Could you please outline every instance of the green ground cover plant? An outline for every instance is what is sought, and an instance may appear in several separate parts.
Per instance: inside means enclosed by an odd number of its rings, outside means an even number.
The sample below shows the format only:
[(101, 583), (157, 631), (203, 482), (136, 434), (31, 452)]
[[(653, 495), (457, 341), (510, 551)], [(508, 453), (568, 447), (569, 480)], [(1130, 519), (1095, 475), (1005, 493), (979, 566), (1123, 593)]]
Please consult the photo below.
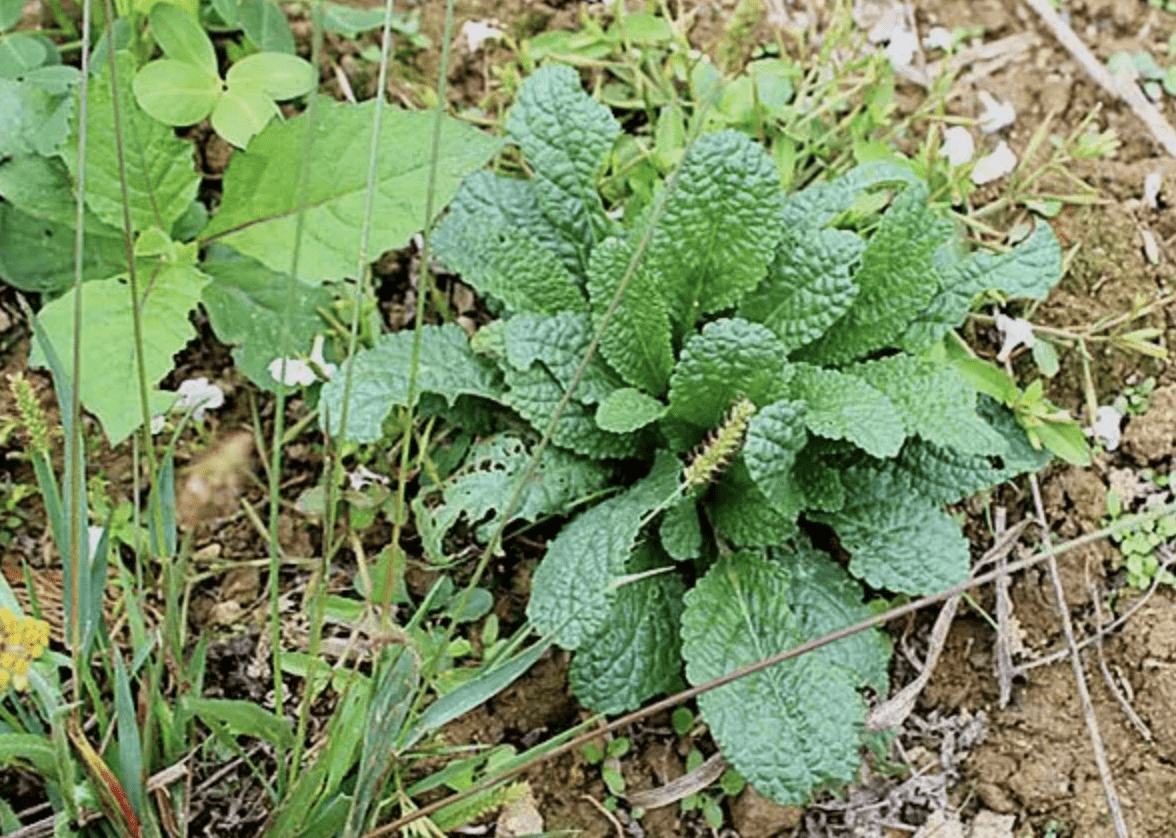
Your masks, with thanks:
[[(574, 652), (569, 681), (580, 700), (597, 711), (618, 713), (680, 686), (682, 671), (696, 685), (866, 615), (861, 586), (915, 596), (962, 582), (969, 571), (968, 544), (943, 506), (1048, 462), (1051, 448), (1078, 459), (1086, 454), (1076, 423), (1054, 411), (1020, 411), (976, 390), (977, 364), (953, 336), (977, 294), (994, 290), (1017, 297), (1042, 298), (1061, 275), (1061, 250), (1045, 224), (1006, 253), (966, 252), (951, 221), (928, 205), (927, 187), (907, 169), (888, 163), (860, 166), (840, 178), (786, 195), (772, 157), (744, 133), (728, 130), (704, 134), (689, 145), (675, 175), (658, 186), (656, 202), (626, 225), (619, 207), (608, 213), (597, 191), (598, 170), (622, 133), (609, 111), (583, 92), (573, 69), (548, 65), (526, 80), (505, 124), (510, 139), (522, 150), (530, 178), (480, 171), (465, 180), (432, 238), (439, 259), (477, 289), (501, 316), (469, 338), (455, 325), (423, 327), (415, 383), (408, 380), (412, 335), (388, 334), (355, 356), (347, 423), (328, 428), (356, 441), (377, 441), (394, 409), (420, 403), (493, 429), (495, 411), (508, 408), (534, 432), (508, 427), (438, 489), (441, 501), (416, 505), (421, 529), (437, 552), (454, 519), (501, 525), (502, 483), (540, 434), (551, 436), (521, 507), (528, 521), (613, 484), (613, 493), (573, 517), (550, 544), (534, 575), (528, 615), (537, 631)], [(803, 802), (813, 790), (850, 781), (857, 767), (866, 687), (886, 694), (888, 645), (879, 633), (865, 633), (699, 697), (702, 714), (733, 765), (762, 792), (783, 803)], [(815, 523), (831, 528), (850, 557), (847, 571), (809, 542)], [(342, 414), (343, 388), (331, 381), (321, 393), (327, 421)], [(1036, 429), (1035, 445), (1018, 420)]]

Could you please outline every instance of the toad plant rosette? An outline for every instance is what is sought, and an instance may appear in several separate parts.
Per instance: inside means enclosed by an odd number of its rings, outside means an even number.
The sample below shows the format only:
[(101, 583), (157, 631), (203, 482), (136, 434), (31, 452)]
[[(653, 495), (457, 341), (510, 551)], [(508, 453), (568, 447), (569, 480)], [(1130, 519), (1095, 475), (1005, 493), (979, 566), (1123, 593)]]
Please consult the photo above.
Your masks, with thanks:
[[(580, 701), (596, 710), (617, 714), (688, 680), (696, 684), (865, 617), (860, 580), (875, 589), (920, 595), (963, 581), (969, 572), (969, 545), (942, 506), (1045, 463), (1007, 409), (977, 392), (955, 368), (944, 341), (982, 290), (1041, 298), (1061, 275), (1061, 250), (1045, 224), (1006, 254), (966, 253), (950, 220), (929, 207), (926, 185), (896, 164), (862, 166), (837, 180), (785, 195), (770, 156), (741, 132), (705, 134), (689, 149), (637, 268), (523, 495), (515, 520), (559, 512), (623, 474), (641, 478), (570, 518), (535, 571), (528, 615), (536, 628), (574, 652), (569, 680)], [(468, 340), (456, 325), (425, 328), (417, 378), (424, 409), (485, 418), (476, 406), (505, 405), (539, 433), (548, 426), (650, 224), (650, 211), (628, 228), (607, 213), (596, 189), (598, 172), (621, 130), (607, 109), (584, 93), (573, 70), (553, 65), (527, 79), (505, 125), (533, 173), (529, 180), (480, 171), (466, 179), (432, 238), (439, 259), (483, 295), (501, 316)], [(862, 687), (887, 694), (889, 647), (883, 634), (868, 631), (708, 693), (698, 703), (727, 758), (763, 793), (782, 803), (802, 802), (815, 790), (854, 778), (865, 710)], [(414, 504), (418, 530), (431, 553), (457, 518), (493, 523), (535, 437), (507, 430), (473, 444), (464, 465)], [(407, 403), (411, 333), (389, 334), (353, 359), (356, 376), (346, 435), (361, 442), (377, 439), (392, 408)], [(831, 528), (850, 557), (847, 571), (808, 543), (813, 523)], [(340, 416), (342, 375), (322, 391), (326, 416)]]

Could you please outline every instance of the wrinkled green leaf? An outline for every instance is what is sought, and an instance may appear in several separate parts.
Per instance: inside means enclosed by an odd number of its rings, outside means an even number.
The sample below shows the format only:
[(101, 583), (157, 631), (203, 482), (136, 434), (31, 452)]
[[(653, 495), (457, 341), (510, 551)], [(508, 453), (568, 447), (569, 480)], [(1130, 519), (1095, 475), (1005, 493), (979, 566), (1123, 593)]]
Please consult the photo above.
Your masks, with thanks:
[[(587, 315), (565, 312), (553, 317), (520, 315), (505, 321), (501, 327), (506, 360), (515, 370), (526, 371), (539, 360), (564, 388), (569, 387), (589, 348), (594, 330)], [(576, 401), (586, 404), (599, 403), (625, 384), (597, 353), (588, 365), (574, 395)]]
[(794, 502), (800, 498), (791, 498), (781, 491), (780, 496), (785, 505), (785, 509), (779, 509), (757, 484), (749, 472), (745, 457), (741, 455), (725, 470), (710, 496), (708, 504), (713, 522), (721, 534), (733, 544), (740, 547), (752, 547), (776, 545), (793, 536), (797, 530), (795, 521), (800, 507)]
[(793, 476), (793, 467), (797, 454), (807, 442), (808, 436), (804, 419), (806, 404), (801, 401), (778, 401), (769, 405), (753, 416), (749, 424), (743, 450), (743, 456), (750, 474), (759, 488), (776, 509), (786, 515), (792, 515), (803, 506), (803, 496)]
[(795, 364), (796, 370), (791, 387), (791, 396), (806, 403), (805, 421), (809, 430), (818, 435), (833, 440), (846, 439), (874, 456), (881, 458), (894, 457), (899, 451), (905, 437), (903, 417), (884, 394), (860, 378), (835, 370)]
[(618, 433), (626, 433), (647, 426), (663, 416), (666, 410), (666, 405), (634, 388), (622, 388), (612, 392), (599, 404), (595, 416), (596, 423), (602, 429)]

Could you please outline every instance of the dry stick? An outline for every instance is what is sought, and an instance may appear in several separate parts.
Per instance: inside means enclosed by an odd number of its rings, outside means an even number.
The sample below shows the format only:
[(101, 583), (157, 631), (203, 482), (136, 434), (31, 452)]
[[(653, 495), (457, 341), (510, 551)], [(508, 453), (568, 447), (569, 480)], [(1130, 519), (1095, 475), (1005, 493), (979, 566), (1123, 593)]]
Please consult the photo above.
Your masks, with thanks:
[(1091, 78), (1106, 91), (1124, 101), (1145, 125), (1170, 156), (1176, 157), (1176, 132), (1156, 107), (1142, 92), (1133, 79), (1114, 76), (1073, 31), (1049, 4), (1048, 0), (1025, 0), (1026, 4), (1032, 8), (1045, 24)]
[[(389, 834), (448, 805), (495, 786), (507, 779), (542, 762), (570, 751), (609, 732), (614, 731), (740, 679), (866, 630), (880, 626), (893, 620), (994, 581), (1002, 574), (1019, 572), (1072, 549), (1099, 541), (1111, 534), (1139, 525), (1141, 520), (1149, 520), (1176, 510), (1176, 504), (1166, 504), (1149, 511), (1146, 515), (1126, 516), (1108, 527), (1075, 538), (1056, 546), (1048, 543), (1044, 552), (1010, 563), (1006, 568), (995, 570), (824, 635), (671, 696), (618, 718), (599, 729), (591, 730), (572, 739), (530, 763), (518, 766), (466, 790), (437, 801), (365, 834), (362, 838), (378, 838)], [(1003, 548), (1021, 528), (1020, 524), (1011, 529), (992, 549)]]
[(1071, 661), (1086, 724), (1093, 748), (1104, 792), (1115, 828), (1117, 838), (1130, 838), (1128, 833), (1100, 734), (1073, 629), (1053, 550), (1039, 485), (1035, 475), (1030, 475), (1029, 479), (1036, 513), (1041, 529), (1041, 538), (1046, 550), (1047, 563), (1064, 633), (1070, 650)]
[[(996, 641), (996, 657), (999, 692), (999, 706), (1003, 708), (1007, 706), (1011, 697), (1014, 668), (1012, 662), (1012, 649), (1011, 604), (1009, 594), (1010, 577), (1005, 573), (997, 579), (994, 585), (996, 604), (996, 614), (998, 630)], [(996, 530), (999, 534), (1005, 529), (1006, 509), (999, 506), (996, 513)], [(1007, 566), (1007, 553), (1003, 552), (997, 558), (998, 569), (1004, 571)]]
[(1117, 686), (1107, 665), (1102, 642), (1102, 611), (1100, 601), (1102, 594), (1092, 583), (1087, 587), (1095, 610), (1096, 623), (1098, 627), (1095, 637), (1095, 643), (1100, 671), (1107, 686), (1116, 699), (1124, 713), (1147, 743), (1152, 743), (1152, 735), (1149, 729)]

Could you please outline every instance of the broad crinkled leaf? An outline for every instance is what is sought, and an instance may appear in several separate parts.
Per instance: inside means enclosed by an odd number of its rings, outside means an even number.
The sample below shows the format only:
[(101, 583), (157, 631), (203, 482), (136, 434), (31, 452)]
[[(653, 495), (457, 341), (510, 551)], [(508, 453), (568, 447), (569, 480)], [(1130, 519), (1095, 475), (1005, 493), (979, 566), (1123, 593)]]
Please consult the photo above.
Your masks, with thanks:
[[(123, 441), (142, 423), (129, 287), (120, 277), (83, 285), (83, 322), (81, 326), (81, 398), (83, 406), (99, 419), (112, 447)], [(153, 277), (139, 275), (140, 288), (146, 287), (142, 304), (144, 355), (143, 364), (148, 388), (153, 388), (173, 367), (173, 357), (196, 335), (187, 315), (196, 305), (207, 278), (193, 267), (161, 266)], [(46, 304), (38, 315), (57, 354), (72, 379), (72, 354), (74, 293), (73, 289)], [(152, 413), (164, 410), (174, 399), (176, 394), (151, 391), (149, 396)], [(30, 355), (30, 366), (44, 366), (46, 361), (36, 347)]]
[[(156, 226), (168, 231), (195, 198), (200, 178), (193, 165), (192, 146), (176, 137), (173, 130), (152, 117), (139, 107), (132, 92), (135, 61), (127, 51), (117, 53), (122, 139), (125, 156), (130, 222), (133, 230), (141, 231)], [(103, 221), (119, 229), (123, 226), (123, 197), (120, 183), (113, 112), (113, 98), (108, 64), (104, 61), (100, 70), (90, 82), (87, 114), (86, 205)], [(77, 177), (77, 155), (70, 150), (61, 154), (75, 182)], [(76, 147), (78, 125), (74, 115), (69, 148)]]
[(846, 500), (846, 491), (841, 481), (840, 470), (829, 463), (822, 455), (831, 443), (819, 438), (810, 438), (808, 445), (798, 453), (793, 470), (793, 475), (799, 486), (805, 502), (805, 509), (835, 512), (844, 507)]
[(919, 316), (908, 328), (901, 341), (902, 346), (913, 352), (918, 352), (939, 341), (949, 331), (963, 323), (974, 297), (987, 290), (999, 291), (1015, 297), (1043, 298), (1062, 276), (1062, 252), (1051, 227), (1045, 223), (1039, 223), (1031, 236), (1007, 252), (1001, 253), (978, 252), (962, 259), (947, 251), (937, 261), (937, 272), (942, 281), (942, 288)]
[(986, 489), (1012, 476), (1003, 469), (995, 467), (987, 456), (962, 453), (949, 448), (940, 447), (916, 437), (907, 440), (897, 459), (880, 464), (880, 468), (903, 480), (910, 492), (922, 495), (938, 503), (953, 503)]
[(561, 253), (568, 261), (569, 270), (582, 275), (586, 269), (591, 248), (607, 229), (608, 224), (596, 187), (596, 175), (621, 129), (608, 108), (595, 101), (582, 90), (577, 72), (573, 68), (561, 65), (548, 65), (537, 70), (523, 83), (506, 121), (506, 129), (511, 139), (519, 145), (531, 167), (545, 217), (562, 235)]
[[(858, 673), (831, 665), (841, 656), (833, 651), (795, 658), (700, 695), (698, 701), (702, 714), (727, 759), (759, 792), (781, 804), (803, 804), (818, 785), (851, 782), (856, 776), (865, 705), (856, 688), (863, 680)], [(789, 572), (756, 553), (741, 552), (722, 557), (685, 598), (686, 606), (682, 619), (683, 654), (690, 683), (698, 685), (808, 640), (793, 607)]]
[(657, 273), (678, 334), (685, 333), (699, 316), (732, 306), (761, 282), (783, 232), (778, 219), (783, 200), (777, 168), (763, 147), (741, 132), (729, 130), (701, 137), (687, 153), (678, 172), (675, 190), (669, 197), (651, 240), (646, 257), (647, 267)]
[(586, 309), (585, 300), (573, 277), (559, 256), (560, 234), (543, 216), (535, 183), (479, 171), (466, 178), (454, 197), (447, 214), (436, 227), (431, 240), (435, 253), (442, 262), (483, 295), (501, 300), (510, 311), (555, 314), (565, 310), (582, 311)]
[(739, 317), (766, 325), (790, 352), (819, 337), (846, 312), (859, 291), (850, 273), (859, 258), (865, 242), (855, 234), (847, 231), (824, 229), (811, 231), (788, 231), (779, 246), (766, 276), (754, 293), (744, 298), (738, 309)]
[[(268, 368), (272, 361), (283, 354), (279, 344), (287, 305), (287, 276), (272, 271), (252, 259), (208, 260), (203, 263), (203, 269), (213, 280), (203, 288), (202, 300), (214, 332), (222, 343), (231, 346), (235, 365), (259, 388), (274, 391), (277, 383)], [(330, 307), (333, 297), (326, 289), (295, 283), (289, 330), (291, 352), (304, 354), (310, 351), (314, 336), (327, 327), (317, 309)]]
[(893, 344), (930, 301), (939, 287), (932, 254), (951, 236), (952, 226), (927, 205), (927, 188), (920, 184), (911, 184), (897, 194), (862, 253), (860, 267), (854, 276), (859, 291), (849, 310), (818, 339), (801, 350), (800, 357), (804, 360), (829, 364), (840, 364)]
[(849, 371), (883, 393), (899, 412), (907, 435), (917, 435), (934, 444), (973, 454), (1002, 454), (1006, 448), (1005, 440), (976, 413), (976, 393), (951, 364), (932, 361), (905, 354), (900, 354), (852, 366)]
[(797, 454), (806, 444), (808, 435), (804, 421), (805, 403), (800, 401), (777, 401), (760, 410), (750, 420), (743, 449), (743, 456), (750, 474), (759, 488), (776, 509), (786, 515), (793, 515), (803, 504), (803, 495), (793, 476), (793, 468)]
[(553, 634), (557, 643), (565, 648), (577, 649), (600, 631), (605, 623), (645, 515), (676, 490), (678, 464), (676, 459), (663, 453), (656, 459), (651, 473), (621, 496), (604, 501), (573, 519), (548, 546), (547, 552), (534, 573), (527, 615), (540, 634)]
[[(618, 714), (636, 708), (655, 695), (674, 691), (681, 686), (680, 620), (685, 587), (679, 575), (666, 573), (624, 585), (617, 592), (601, 631), (582, 646), (574, 655), (568, 673), (569, 685), (579, 701), (596, 712)], [(657, 565), (643, 557), (658, 554), (650, 542), (635, 551), (627, 570), (634, 573), (653, 568)]]
[(833, 440), (848, 440), (874, 456), (881, 458), (893, 457), (900, 451), (905, 435), (903, 418), (887, 396), (858, 377), (835, 370), (797, 364), (791, 387), (791, 396), (806, 403), (805, 422), (812, 433)]
[(749, 398), (758, 408), (770, 404), (784, 394), (792, 372), (783, 345), (766, 327), (739, 319), (721, 319), (710, 323), (687, 341), (671, 375), (668, 418), (692, 427), (678, 430), (670, 422), (665, 429), (672, 434), (671, 443), (676, 450), (683, 451), (692, 446), (704, 432), (719, 425), (734, 401), (741, 397)]
[[(309, 167), (305, 197), (306, 209), (299, 271), (301, 279), (327, 281), (355, 274), (363, 222), (372, 120), (375, 100), (360, 105), (320, 102), (313, 141), (314, 164)], [(305, 114), (284, 122), (273, 122), (250, 143), (248, 154), (233, 155), (224, 177), (224, 196), (220, 208), (200, 237), (206, 241), (216, 239), (252, 257), (276, 271), (289, 271), (297, 224), (297, 194), (290, 174), (299, 171)], [(425, 212), (435, 114), (389, 108), (384, 115), (377, 158), (376, 191), (372, 212), (369, 258), (374, 259), (384, 250), (400, 247), (426, 223)], [(442, 116), (434, 205), (438, 212), (453, 195), (464, 176), (482, 165), (501, 145), (501, 141), (455, 119)]]
[[(674, 361), (669, 316), (656, 278), (643, 264), (639, 264), (632, 274), (621, 301), (609, 322), (600, 346), (603, 355), (627, 383), (656, 396), (664, 393)], [(596, 246), (590, 257), (587, 285), (595, 322), (599, 323), (627, 272), (636, 251), (630, 244), (618, 239), (608, 239)]]
[[(437, 506), (429, 507), (421, 496), (413, 502), (414, 516), (428, 555), (436, 560), (443, 557), (442, 540), (452, 525), (464, 516), (468, 523), (478, 525), (475, 531), (479, 541), (486, 542), (501, 522), (503, 508), (515, 490), (517, 482), (527, 467), (532, 453), (524, 441), (510, 434), (497, 434), (473, 444), (460, 469), (441, 484), (428, 490), (430, 496), (438, 492), (441, 496)], [(518, 505), (507, 523), (520, 520), (533, 522), (544, 516), (563, 513), (578, 500), (603, 486), (610, 476), (610, 471), (599, 463), (549, 445), (541, 455), (535, 471), (523, 487)]]
[[(552, 440), (556, 444), (570, 449), (580, 454), (596, 458), (625, 458), (637, 456), (647, 449), (648, 437), (640, 433), (619, 434), (602, 429), (595, 422), (595, 409), (573, 398), (569, 402), (557, 422)], [(565, 392), (564, 388), (543, 365), (537, 364), (523, 371), (507, 366), (504, 370), (508, 390), (504, 402), (513, 408), (539, 432), (545, 431)]]
[(623, 388), (614, 391), (602, 400), (597, 408), (595, 419), (598, 426), (605, 430), (620, 433), (627, 433), (649, 425), (663, 416), (667, 407), (661, 402), (634, 388)]
[(880, 160), (861, 164), (833, 181), (815, 183), (804, 189), (788, 196), (781, 210), (781, 220), (785, 229), (809, 231), (825, 227), (850, 208), (857, 196), (865, 190), (889, 184), (918, 184), (918, 178), (909, 169), (890, 161)]
[(678, 562), (699, 557), (702, 553), (702, 535), (697, 504), (693, 497), (688, 496), (681, 499), (666, 511), (659, 526), (659, 536), (664, 550)]
[[(381, 335), (373, 347), (358, 352), (350, 362), (354, 367), (346, 432), (339, 434), (346, 366), (342, 366), (321, 389), (319, 412), (328, 421), (331, 434), (360, 442), (374, 442), (382, 436), (382, 424), (394, 406), (408, 406), (414, 335), (411, 330)], [(450, 323), (440, 326), (426, 325), (422, 327), (419, 365), (416, 380), (416, 396), (426, 392), (441, 395), (451, 404), (461, 393), (499, 400), (503, 397), (500, 379), (494, 364), (474, 353), (464, 332), (458, 324)]]
[[(0, 202), (0, 274), (7, 283), (24, 291), (54, 294), (63, 292), (72, 286), (74, 266), (74, 230), (71, 224), (31, 217), (6, 202)], [(103, 279), (126, 270), (125, 245), (121, 233), (93, 219), (95, 223), (86, 227), (86, 245), (83, 252), (83, 277), (85, 281)]]
[[(518, 315), (503, 322), (501, 333), (506, 360), (511, 366), (520, 371), (527, 371), (537, 360), (542, 363), (564, 389), (570, 386), (576, 371), (586, 355), (592, 339), (594, 329), (587, 314), (563, 312), (554, 316), (532, 315)], [(584, 404), (597, 404), (616, 390), (625, 387), (624, 381), (603, 361), (599, 354), (595, 354), (589, 363), (574, 395), (575, 400)]]
[(760, 488), (749, 473), (745, 460), (741, 454), (727, 468), (714, 488), (708, 502), (713, 522), (718, 531), (733, 544), (740, 547), (752, 547), (776, 545), (795, 534), (800, 497), (790, 498), (782, 494), (781, 499), (786, 505), (792, 502), (791, 508), (779, 509)]

